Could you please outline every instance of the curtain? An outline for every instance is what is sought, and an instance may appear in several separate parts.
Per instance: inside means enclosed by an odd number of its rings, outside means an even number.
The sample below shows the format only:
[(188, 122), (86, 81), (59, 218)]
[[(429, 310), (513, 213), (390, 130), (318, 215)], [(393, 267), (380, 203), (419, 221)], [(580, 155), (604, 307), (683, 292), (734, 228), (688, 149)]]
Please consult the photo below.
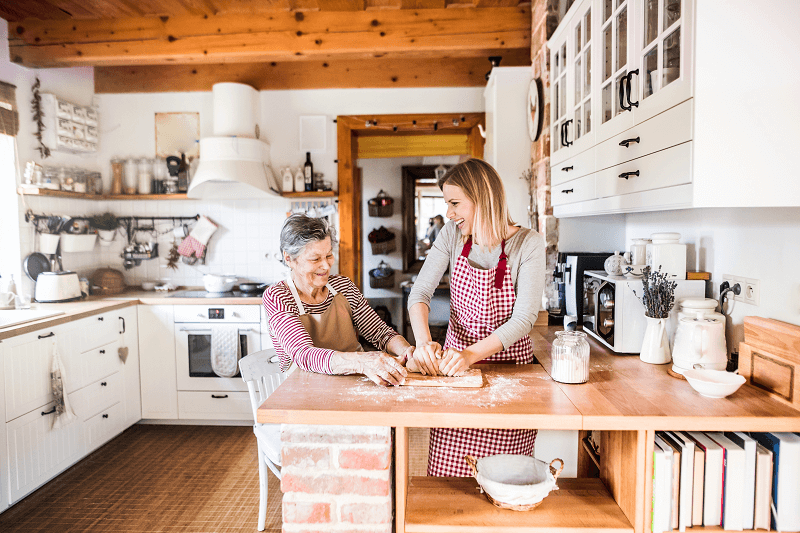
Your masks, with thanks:
[(12, 136), (16, 136), (19, 128), (19, 116), (16, 104), (15, 92), (16, 86), (0, 81), (0, 134)]

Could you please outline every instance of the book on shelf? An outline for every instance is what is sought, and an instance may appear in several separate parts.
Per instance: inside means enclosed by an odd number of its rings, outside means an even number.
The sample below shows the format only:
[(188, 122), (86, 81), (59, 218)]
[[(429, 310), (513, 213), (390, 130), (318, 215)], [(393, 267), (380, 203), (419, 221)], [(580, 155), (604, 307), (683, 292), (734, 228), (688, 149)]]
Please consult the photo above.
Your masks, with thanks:
[(723, 504), (722, 515), (722, 528), (728, 531), (743, 531), (743, 511), (744, 503), (743, 499), (745, 478), (745, 449), (726, 437), (720, 432), (712, 432), (707, 435), (723, 448), (724, 466)]
[(671, 504), (671, 529), (679, 528), (679, 511), (680, 491), (681, 469), (681, 445), (673, 439), (667, 432), (657, 432), (657, 434), (665, 444), (672, 449), (672, 468), (671, 485), (672, 489)]
[[(702, 465), (702, 451), (698, 450), (693, 440), (687, 435), (677, 431), (668, 433), (681, 447), (680, 493), (679, 498), (679, 531), (684, 532), (686, 527), (692, 527), (693, 522), (695, 470), (696, 459), (699, 458)], [(701, 522), (702, 520), (702, 499), (701, 501), (698, 515)], [(702, 498), (702, 486), (700, 488), (700, 498)], [(702, 477), (700, 483), (702, 484)]]
[(722, 519), (722, 499), (724, 479), (723, 456), (724, 449), (713, 440), (701, 432), (687, 432), (699, 448), (703, 450), (704, 455), (703, 502), (703, 526), (720, 526)]
[(754, 504), (754, 521), (753, 528), (769, 530), (771, 522), (771, 510), (770, 506), (773, 480), (773, 452), (758, 443), (756, 449), (755, 501)]
[(742, 513), (742, 527), (747, 530), (753, 529), (754, 519), (755, 486), (756, 466), (756, 441), (746, 434), (741, 432), (725, 432), (724, 436), (742, 448), (745, 454), (744, 479), (742, 487), (742, 498), (743, 502)]
[(660, 533), (672, 530), (671, 523), (672, 514), (671, 508), (672, 489), (671, 485), (672, 473), (672, 449), (656, 433), (654, 446), (653, 469), (653, 488), (651, 522), (651, 533)]
[(758, 433), (754, 432), (750, 435), (773, 454), (772, 519), (771, 525), (774, 530), (785, 532), (795, 532), (800, 531), (800, 478), (800, 436), (793, 433)]

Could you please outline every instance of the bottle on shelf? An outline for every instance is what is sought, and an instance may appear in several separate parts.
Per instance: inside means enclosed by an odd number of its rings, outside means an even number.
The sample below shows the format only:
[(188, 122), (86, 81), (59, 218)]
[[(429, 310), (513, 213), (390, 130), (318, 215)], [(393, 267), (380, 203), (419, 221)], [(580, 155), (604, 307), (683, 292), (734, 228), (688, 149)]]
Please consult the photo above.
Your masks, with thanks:
[(304, 173), (302, 168), (298, 168), (295, 172), (294, 179), (294, 192), (305, 192), (305, 182)]
[(314, 190), (313, 183), (313, 165), (310, 158), (310, 152), (307, 152), (306, 157), (306, 161), (303, 168), (304, 180), (304, 189), (307, 193)]
[(189, 168), (187, 164), (185, 153), (181, 153), (181, 157), (178, 175), (178, 192), (184, 193), (188, 191), (189, 181)]

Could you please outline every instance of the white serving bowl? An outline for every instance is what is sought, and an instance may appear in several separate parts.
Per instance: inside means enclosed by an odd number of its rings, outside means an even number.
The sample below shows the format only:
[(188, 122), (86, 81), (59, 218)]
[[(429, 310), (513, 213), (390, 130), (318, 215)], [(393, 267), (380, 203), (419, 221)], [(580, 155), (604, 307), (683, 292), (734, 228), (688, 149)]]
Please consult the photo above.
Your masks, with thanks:
[(223, 275), (207, 274), (203, 276), (204, 287), (208, 293), (223, 293), (232, 291), (234, 285), (238, 279), (236, 276), (230, 275)]
[(148, 291), (152, 291), (156, 288), (156, 283), (147, 281), (146, 282), (142, 282), (141, 286), (143, 290)]
[(724, 398), (737, 391), (746, 381), (744, 377), (738, 374), (726, 372), (727, 371), (704, 369), (687, 369), (682, 373), (692, 388), (697, 391), (700, 395), (711, 398)]

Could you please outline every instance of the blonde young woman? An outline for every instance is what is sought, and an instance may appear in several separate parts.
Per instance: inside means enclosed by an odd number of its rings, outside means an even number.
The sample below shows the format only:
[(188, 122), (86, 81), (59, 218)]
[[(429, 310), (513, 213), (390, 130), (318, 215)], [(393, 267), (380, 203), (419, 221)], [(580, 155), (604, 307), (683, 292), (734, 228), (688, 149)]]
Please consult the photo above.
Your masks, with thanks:
[[(470, 159), (451, 168), (438, 182), (447, 204), (447, 222), (437, 237), (414, 284), (408, 301), (410, 319), (417, 345), (407, 368), (427, 374), (457, 375), (478, 363), (526, 364), (534, 361), (529, 334), (538, 314), (545, 280), (545, 244), (539, 233), (514, 225), (509, 215), (502, 182), (494, 169), (482, 160)], [(463, 458), (467, 454), (479, 457), (500, 453), (532, 455), (537, 430), (461, 429), (431, 428), (428, 473), (432, 476), (470, 476), (469, 469)], [(428, 321), (431, 296), (449, 266), (450, 270), (450, 318), (444, 347), (432, 341)]]

